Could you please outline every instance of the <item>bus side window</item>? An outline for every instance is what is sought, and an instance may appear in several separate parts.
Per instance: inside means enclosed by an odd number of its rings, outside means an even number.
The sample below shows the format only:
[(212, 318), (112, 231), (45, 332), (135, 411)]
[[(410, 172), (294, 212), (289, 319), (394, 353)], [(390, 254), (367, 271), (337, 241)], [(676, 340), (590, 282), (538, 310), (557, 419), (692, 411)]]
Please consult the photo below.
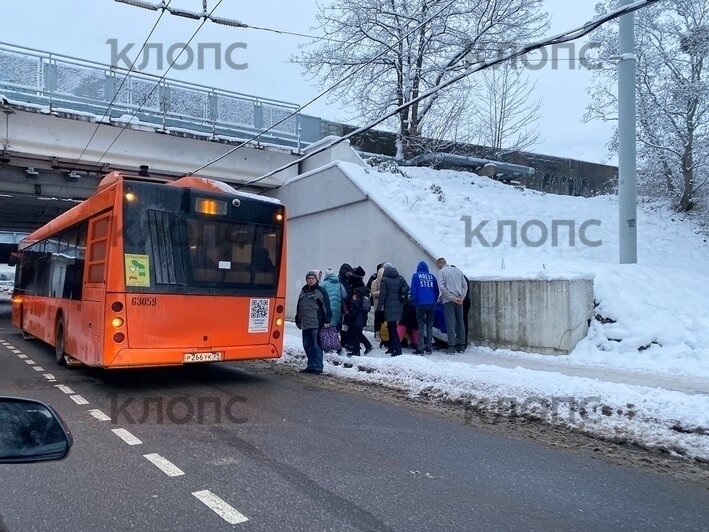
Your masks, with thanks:
[(105, 280), (106, 260), (107, 262), (110, 221), (110, 213), (90, 221), (89, 234), (89, 250), (87, 283), (103, 283)]

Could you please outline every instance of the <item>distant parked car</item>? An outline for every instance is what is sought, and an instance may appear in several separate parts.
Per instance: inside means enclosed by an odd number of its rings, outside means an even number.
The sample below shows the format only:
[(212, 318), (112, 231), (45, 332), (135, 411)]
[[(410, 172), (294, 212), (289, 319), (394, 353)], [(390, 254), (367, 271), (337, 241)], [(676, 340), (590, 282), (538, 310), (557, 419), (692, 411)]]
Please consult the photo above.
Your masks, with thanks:
[(14, 271), (0, 271), (0, 301), (8, 301), (10, 300), (14, 285), (14, 279), (15, 275)]

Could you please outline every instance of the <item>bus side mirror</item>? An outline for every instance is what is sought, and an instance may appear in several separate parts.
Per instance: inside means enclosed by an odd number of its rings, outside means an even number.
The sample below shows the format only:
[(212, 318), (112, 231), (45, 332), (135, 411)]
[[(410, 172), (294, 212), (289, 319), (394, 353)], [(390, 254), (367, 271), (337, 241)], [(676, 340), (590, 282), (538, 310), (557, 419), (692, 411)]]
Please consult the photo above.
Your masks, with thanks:
[(16, 266), (18, 262), (18, 257), (17, 253), (13, 252), (9, 255), (7, 262), (8, 266)]
[(73, 438), (57, 414), (50, 406), (38, 401), (27, 399), (8, 397), (0, 397), (0, 463), (25, 463), (54, 460), (61, 460), (67, 456), (73, 443)]

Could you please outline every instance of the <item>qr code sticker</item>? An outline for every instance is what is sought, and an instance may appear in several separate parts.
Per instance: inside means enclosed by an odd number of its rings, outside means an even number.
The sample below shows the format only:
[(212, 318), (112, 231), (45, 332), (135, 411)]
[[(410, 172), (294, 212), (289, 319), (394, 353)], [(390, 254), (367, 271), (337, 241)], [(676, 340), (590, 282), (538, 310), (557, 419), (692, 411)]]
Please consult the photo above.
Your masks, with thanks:
[(250, 302), (249, 328), (249, 332), (268, 332), (269, 299), (251, 299)]
[(265, 299), (253, 299), (251, 306), (251, 318), (258, 319), (262, 319), (266, 318), (268, 314), (269, 300)]

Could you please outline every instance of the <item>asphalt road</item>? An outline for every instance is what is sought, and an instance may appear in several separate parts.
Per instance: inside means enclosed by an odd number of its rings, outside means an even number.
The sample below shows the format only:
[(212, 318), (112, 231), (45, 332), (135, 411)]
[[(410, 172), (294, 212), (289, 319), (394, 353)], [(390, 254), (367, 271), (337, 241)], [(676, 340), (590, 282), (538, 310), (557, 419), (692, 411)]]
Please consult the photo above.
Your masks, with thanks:
[(68, 369), (55, 366), (51, 349), (36, 341), (23, 341), (5, 317), (0, 317), (0, 394), (32, 397), (48, 402), (60, 412), (72, 431), (76, 442), (67, 460), (52, 463), (0, 466), (0, 514), (8, 530), (92, 531), (97, 530), (402, 530), (706, 530), (709, 522), (708, 486), (602, 461), (596, 458), (456, 422), (418, 408), (351, 391), (347, 386), (325, 386), (321, 377), (272, 370), (269, 364), (209, 364), (181, 368), (107, 372), (84, 368)]

